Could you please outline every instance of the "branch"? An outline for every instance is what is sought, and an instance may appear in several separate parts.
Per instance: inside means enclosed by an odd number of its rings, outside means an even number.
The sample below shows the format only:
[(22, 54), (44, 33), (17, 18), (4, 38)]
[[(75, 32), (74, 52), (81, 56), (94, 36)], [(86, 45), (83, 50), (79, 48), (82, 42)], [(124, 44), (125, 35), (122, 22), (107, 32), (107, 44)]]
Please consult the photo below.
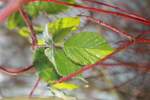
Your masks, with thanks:
[(101, 59), (94, 64), (84, 66), (84, 67), (77, 71), (67, 76), (62, 78), (57, 81), (56, 82), (56, 83), (60, 83), (71, 79), (72, 78), (77, 76), (78, 75), (79, 75), (85, 71), (86, 71), (102, 63), (106, 60), (110, 58), (110, 57), (123, 50), (127, 48), (129, 47), (127, 46), (129, 46), (133, 43), (129, 42), (130, 43), (126, 44), (126, 46), (119, 48), (114, 51), (110, 54)]
[(28, 66), (23, 68), (13, 68), (4, 66), (0, 66), (0, 72), (2, 72), (2, 73), (14, 76), (23, 74), (29, 72), (35, 72), (35, 67), (34, 69), (33, 65)]
[(95, 0), (81, 0), (84, 2), (85, 1), (93, 3), (100, 5), (106, 6), (117, 10), (122, 12), (130, 14), (130, 15), (140, 19), (144, 20), (146, 19), (138, 15), (134, 14), (133, 14), (129, 11), (119, 7), (106, 3), (97, 1)]
[[(53, 2), (58, 4), (63, 5), (69, 6), (81, 9), (85, 9), (89, 11), (101, 13), (107, 14), (111, 15), (118, 16), (129, 19), (135, 20), (137, 22), (142, 23), (146, 25), (150, 26), (150, 20), (144, 19), (146, 18), (142, 18), (135, 16), (134, 16), (130, 14), (126, 14), (112, 11), (102, 9), (93, 7), (86, 6), (82, 5), (74, 4), (70, 3), (57, 0), (41, 0), (40, 1), (47, 2)], [(34, 2), (35, 1), (39, 1), (39, 0), (31, 0)]]
[(103, 21), (90, 16), (80, 15), (81, 16), (88, 18), (86, 19), (88, 20), (98, 24), (107, 28), (117, 33), (122, 36), (124, 36), (130, 40), (134, 40), (134, 37), (126, 32), (120, 30), (104, 22)]
[(32, 96), (39, 83), (40, 82), (40, 78), (38, 78), (35, 83), (35, 84), (32, 89), (30, 93), (29, 92), (29, 97), (33, 97)]
[(150, 44), (150, 39), (148, 40), (149, 39), (144, 40), (146, 39), (136, 39), (135, 41), (131, 41), (127, 42), (122, 46), (124, 47), (121, 47), (112, 52), (112, 53), (101, 59), (94, 64), (84, 66), (84, 67), (77, 71), (65, 77), (63, 77), (57, 81), (55, 82), (58, 83), (59, 83), (72, 79), (72, 78), (77, 76), (78, 75), (82, 74), (83, 72), (88, 70), (96, 66), (101, 64), (108, 59), (114, 55), (126, 49), (130, 46), (137, 43), (146, 43)]
[[(14, 0), (8, 0), (8, 3), (6, 7), (5, 7), (1, 10), (0, 11), (0, 24), (2, 22), (9, 16), (14, 12), (18, 10), (22, 5), (32, 0), (15, 0), (15, 3)], [(6, 0), (1, 0), (4, 1)]]
[(33, 27), (31, 20), (30, 21), (28, 14), (22, 9), (24, 8), (19, 8), (19, 11), (26, 24), (29, 29), (31, 33), (32, 45), (32, 47), (34, 50), (37, 45), (37, 40), (36, 33)]

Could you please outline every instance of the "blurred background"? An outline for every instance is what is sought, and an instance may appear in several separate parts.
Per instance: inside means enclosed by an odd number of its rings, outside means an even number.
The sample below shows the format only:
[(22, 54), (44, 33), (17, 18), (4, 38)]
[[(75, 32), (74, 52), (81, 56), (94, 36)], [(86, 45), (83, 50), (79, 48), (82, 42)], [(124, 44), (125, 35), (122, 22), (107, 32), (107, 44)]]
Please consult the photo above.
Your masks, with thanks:
[[(119, 53), (106, 61), (107, 62), (118, 62), (122, 63), (118, 65), (108, 65), (111, 67), (106, 67), (96, 66), (92, 69), (83, 73), (84, 77), (89, 82), (85, 82), (80, 80), (72, 80), (70, 81), (77, 84), (81, 87), (79, 89), (71, 91), (60, 91), (63, 93), (70, 96), (74, 97), (78, 100), (150, 100), (150, 74), (148, 69), (150, 69), (150, 45), (146, 44), (135, 44), (135, 45)], [(0, 66), (7, 66), (11, 68), (20, 68), (20, 66), (27, 66), (32, 64), (32, 50), (30, 44), (29, 39), (22, 37), (18, 34), (16, 30), (10, 30), (6, 28), (6, 23), (0, 25)], [(85, 10), (71, 8), (69, 12), (59, 14), (55, 16), (49, 16), (49, 20), (46, 15), (39, 15), (39, 17), (33, 20), (33, 23), (36, 24), (44, 25), (50, 20), (57, 18), (68, 16), (75, 16), (82, 13), (83, 14), (93, 16), (100, 19), (109, 24), (116, 27), (129, 33), (135, 37), (142, 36), (140, 37), (150, 38), (150, 34), (141, 33), (150, 30), (150, 27), (139, 24), (133, 21), (124, 20), (120, 17), (113, 16), (104, 14), (90, 12)], [(38, 77), (37, 73), (26, 73), (22, 75), (15, 76), (11, 76), (0, 72), (0, 98), (6, 97), (19, 96), (27, 96), (30, 92)], [(96, 0), (103, 2), (108, 3), (127, 10), (132, 13), (132, 12), (136, 14), (144, 17), (150, 20), (150, 0)], [(101, 34), (106, 37), (112, 47), (116, 48), (120, 45), (115, 43), (126, 39), (109, 30), (94, 23), (87, 21), (83, 18), (81, 25), (80, 31), (92, 31), (97, 32)], [(41, 81), (36, 90), (35, 91), (34, 96), (54, 96), (49, 90), (46, 83)], [(115, 10), (102, 5), (94, 4), (85, 1), (84, 4), (94, 7), (103, 8), (103, 9), (115, 11)], [(4, 5), (0, 3), (0, 8)]]

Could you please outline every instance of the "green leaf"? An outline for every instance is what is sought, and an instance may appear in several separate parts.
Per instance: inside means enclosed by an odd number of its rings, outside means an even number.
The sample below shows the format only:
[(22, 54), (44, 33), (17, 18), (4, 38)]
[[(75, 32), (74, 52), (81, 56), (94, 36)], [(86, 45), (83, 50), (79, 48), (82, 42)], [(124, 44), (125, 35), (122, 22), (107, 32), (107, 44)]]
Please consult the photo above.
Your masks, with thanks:
[(45, 40), (43, 39), (39, 39), (38, 38), (37, 43), (39, 46), (43, 46), (46, 45)]
[(27, 27), (23, 27), (19, 29), (19, 34), (24, 37), (29, 37), (30, 35), (30, 33)]
[(80, 69), (82, 67), (79, 65), (74, 63), (67, 57), (66, 56), (63, 50), (61, 49), (55, 49), (54, 53), (53, 54), (53, 50), (49, 48), (48, 47), (45, 51), (45, 53), (46, 55), (53, 64), (55, 67), (55, 68), (59, 74), (59, 75), (64, 76), (66, 76)]
[[(29, 4), (25, 7), (27, 10), (30, 16), (35, 17), (40, 13), (38, 12), (47, 12), (49, 14), (58, 14), (58, 13), (66, 11), (69, 7), (67, 6), (56, 4), (57, 3), (48, 2), (36, 1), (38, 2), (33, 2)], [(76, 1), (72, 0), (61, 0), (63, 1), (71, 3), (74, 3)]]
[[(19, 34), (24, 37), (29, 37), (31, 33), (29, 29), (27, 28), (29, 27), (22, 27), (17, 29)], [(34, 31), (35, 29), (36, 34), (41, 34), (43, 30), (41, 26), (34, 26)]]
[(60, 42), (64, 41), (64, 37), (70, 33), (71, 32), (77, 30), (80, 24), (80, 18), (78, 17), (65, 17), (67, 18), (62, 18), (58, 20), (57, 20), (54, 22), (48, 24), (49, 31), (53, 36), (53, 40), (56, 42)]
[(38, 72), (40, 77), (44, 80), (47, 81), (51, 81), (59, 79), (59, 76), (55, 70), (52, 64), (45, 55), (44, 50), (45, 52), (45, 48), (38, 48), (35, 53), (34, 56), (34, 65), (36, 68)]
[(58, 89), (73, 90), (79, 88), (79, 86), (74, 84), (68, 83), (57, 83), (59, 84), (55, 84), (51, 87)]
[[(41, 12), (47, 12), (49, 14), (57, 14), (61, 12), (63, 12), (67, 10), (68, 10), (69, 7), (67, 6), (56, 4), (57, 3), (47, 2), (38, 1), (36, 2), (32, 2), (25, 6), (25, 10), (26, 10), (30, 18), (31, 19), (36, 18), (39, 14)], [(20, 27), (18, 28), (25, 26), (25, 24), (20, 14), (18, 13), (20, 12), (17, 12), (8, 17), (7, 23), (7, 27), (12, 30), (13, 29), (17, 28), (15, 27)], [(61, 0), (63, 1), (71, 3), (75, 3), (75, 1), (73, 0)]]
[(83, 65), (92, 64), (93, 64), (100, 59), (101, 59), (107, 55), (113, 52), (113, 49), (109, 45), (104, 38), (104, 37), (101, 36), (96, 33), (90, 32), (83, 32), (78, 34), (77, 34), (73, 36), (67, 41), (65, 42), (64, 47), (65, 54), (73, 61), (76, 63)]
[(15, 27), (20, 27), (25, 26), (25, 24), (21, 16), (17, 11), (16, 13), (14, 13), (10, 16), (8, 17), (7, 24), (8, 29), (10, 29), (11, 30), (17, 28)]

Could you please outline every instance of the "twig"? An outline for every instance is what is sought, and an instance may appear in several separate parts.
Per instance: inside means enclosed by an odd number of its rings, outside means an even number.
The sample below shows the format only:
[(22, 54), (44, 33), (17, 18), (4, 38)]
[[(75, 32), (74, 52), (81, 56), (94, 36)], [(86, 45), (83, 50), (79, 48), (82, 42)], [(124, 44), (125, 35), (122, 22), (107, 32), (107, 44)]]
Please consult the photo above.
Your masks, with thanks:
[[(75, 4), (70, 3), (57, 0), (41, 0), (41, 1), (48, 2), (52, 2), (62, 5), (70, 6), (81, 9), (84, 9), (95, 12), (107, 14), (111, 15), (118, 16), (125, 18), (134, 20), (140, 23), (142, 23), (146, 25), (150, 26), (150, 20), (148, 20), (144, 18), (141, 19), (141, 18), (134, 16), (130, 14), (126, 14), (118, 12), (111, 11), (98, 8), (81, 5)], [(40, 0), (31, 0), (34, 1), (38, 1)]]
[(13, 68), (4, 66), (0, 66), (0, 72), (2, 72), (2, 73), (14, 76), (24, 74), (22, 73), (32, 72), (33, 71), (34, 73), (35, 69), (32, 64), (31, 66), (29, 66), (25, 68)]
[[(14, 0), (8, 0), (8, 3), (6, 7), (5, 7), (1, 10), (0, 11), (0, 24), (2, 22), (9, 16), (14, 12), (18, 10), (18, 8), (19, 8), (24, 4), (32, 0), (15, 0), (15, 3)], [(3, 1), (5, 0), (1, 0)]]
[(35, 84), (32, 89), (30, 93), (29, 92), (29, 97), (33, 97), (32, 96), (39, 83), (40, 82), (40, 78), (38, 78), (35, 83)]
[(19, 11), (26, 24), (29, 29), (31, 33), (32, 43), (32, 47), (34, 50), (37, 45), (37, 40), (36, 33), (33, 27), (31, 20), (30, 21), (28, 14), (22, 9), (24, 8), (19, 8)]
[(56, 82), (56, 83), (60, 83), (71, 79), (74, 77), (75, 77), (80, 74), (83, 73), (83, 72), (88, 70), (102, 63), (106, 60), (108, 59), (117, 53), (126, 49), (130, 46), (137, 43), (146, 43), (150, 44), (150, 38), (149, 40), (147, 39), (148, 40), (141, 39), (137, 39), (134, 41), (125, 42), (127, 43), (125, 44), (121, 47), (117, 49), (110, 54), (101, 59), (94, 64), (84, 66), (84, 67), (77, 71), (65, 77), (63, 77), (57, 81)]
[(62, 78), (55, 83), (59, 83), (69, 80), (74, 77), (84, 72), (85, 71), (86, 71), (102, 63), (109, 58), (119, 52), (129, 47), (132, 43), (130, 42), (126, 44), (126, 46), (119, 48), (115, 50), (110, 54), (101, 59), (94, 64), (87, 65), (82, 68), (79, 70), (67, 76)]
[(79, 16), (83, 16), (87, 18), (87, 20), (91, 21), (105, 27), (117, 33), (122, 36), (124, 36), (130, 40), (134, 40), (134, 37), (126, 32), (120, 30), (104, 22), (103, 21), (90, 16), (81, 15)]
[(117, 10), (122, 12), (130, 14), (130, 15), (140, 19), (145, 20), (144, 18), (138, 15), (134, 14), (129, 11), (119, 7), (106, 3), (97, 1), (95, 0), (83, 0), (81, 1), (85, 1), (93, 3), (100, 5), (106, 6)]

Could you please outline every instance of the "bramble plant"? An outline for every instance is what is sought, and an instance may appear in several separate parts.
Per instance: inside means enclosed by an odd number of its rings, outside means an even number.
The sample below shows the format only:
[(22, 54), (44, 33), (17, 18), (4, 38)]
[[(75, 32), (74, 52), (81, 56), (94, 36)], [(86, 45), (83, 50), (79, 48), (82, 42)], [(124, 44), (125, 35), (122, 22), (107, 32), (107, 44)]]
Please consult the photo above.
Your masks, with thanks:
[[(69, 8), (84, 9), (93, 12), (102, 13), (115, 16), (120, 16), (120, 17), (132, 20), (138, 23), (150, 26), (150, 20), (144, 18), (135, 14), (133, 14), (121, 8), (108, 4), (100, 2), (93, 0), (80, 0), (83, 2), (78, 2), (75, 0), (17, 0), (14, 3), (13, 0), (9, 0), (7, 6), (1, 10), (0, 15), (0, 22), (7, 18), (7, 28), (11, 30), (17, 30), (20, 35), (28, 39), (31, 36), (32, 47), (34, 52), (33, 55), (33, 64), (27, 68), (11, 70), (7, 69), (7, 67), (0, 67), (0, 70), (11, 75), (15, 75), (26, 72), (35, 68), (39, 76), (37, 84), (40, 80), (43, 80), (49, 84), (54, 88), (59, 89), (68, 89), (70, 90), (78, 88), (78, 85), (68, 83), (64, 82), (72, 78), (83, 79), (82, 73), (87, 70), (93, 68), (94, 66), (102, 64), (106, 60), (117, 53), (127, 48), (132, 45), (139, 43), (145, 43), (149, 44), (150, 40), (141, 37), (137, 38), (129, 34), (128, 33), (110, 25), (95, 17), (81, 14), (74, 17), (69, 17), (59, 18), (49, 22), (45, 26), (35, 25), (33, 27), (32, 20), (38, 17), (40, 13), (47, 15), (56, 15), (60, 13), (67, 12), (71, 9)], [(117, 33), (123, 37), (124, 37), (128, 40), (124, 42), (123, 41), (123, 45), (117, 48), (112, 48), (105, 38), (105, 37), (98, 33), (89, 31), (85, 31), (79, 32), (81, 22), (81, 18), (84, 18), (89, 21), (96, 23), (101, 26), (109, 29)], [(82, 5), (84, 1), (105, 6), (110, 7), (118, 11), (111, 11), (93, 7)], [(31, 90), (30, 96), (32, 96), (37, 83), (32, 91)], [(41, 38), (37, 38), (38, 35)]]

